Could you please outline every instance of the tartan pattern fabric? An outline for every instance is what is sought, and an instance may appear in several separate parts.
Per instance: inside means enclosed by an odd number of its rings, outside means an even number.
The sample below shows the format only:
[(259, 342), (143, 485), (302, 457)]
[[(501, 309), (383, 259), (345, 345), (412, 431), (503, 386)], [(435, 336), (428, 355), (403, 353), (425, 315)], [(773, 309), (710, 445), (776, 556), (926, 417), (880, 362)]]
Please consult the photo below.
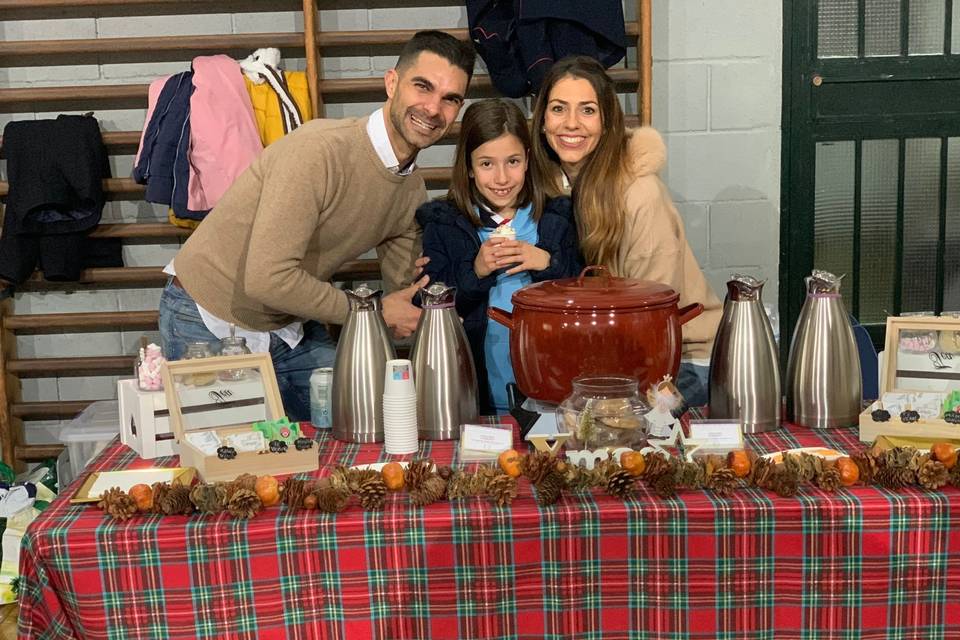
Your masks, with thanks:
[[(506, 509), (478, 497), (444, 502), (413, 508), (405, 494), (392, 494), (382, 512), (365, 512), (356, 505), (337, 515), (272, 507), (248, 522), (224, 514), (183, 516), (139, 515), (126, 522), (114, 521), (93, 506), (71, 505), (67, 501), (79, 484), (66, 491), (28, 528), (21, 554), (20, 638), (44, 639), (276, 638), (421, 639), (433, 638), (846, 639), (960, 638), (960, 491), (950, 486), (934, 493), (913, 488), (894, 493), (868, 486), (830, 494), (806, 484), (794, 499), (755, 489), (739, 489), (730, 499), (692, 490), (665, 501), (641, 486), (636, 497), (623, 502), (601, 493), (566, 494), (556, 506), (539, 508), (526, 481), (521, 481), (520, 496)], [(763, 451), (826, 445), (850, 452), (861, 449), (854, 428), (820, 432), (791, 428), (747, 438), (752, 448)], [(351, 445), (320, 436), (321, 476), (334, 465), (374, 462), (385, 458), (380, 445)], [(92, 465), (101, 470), (177, 464), (177, 457), (147, 461), (115, 442)], [(454, 459), (454, 443), (422, 443), (419, 454), (445, 464)]]

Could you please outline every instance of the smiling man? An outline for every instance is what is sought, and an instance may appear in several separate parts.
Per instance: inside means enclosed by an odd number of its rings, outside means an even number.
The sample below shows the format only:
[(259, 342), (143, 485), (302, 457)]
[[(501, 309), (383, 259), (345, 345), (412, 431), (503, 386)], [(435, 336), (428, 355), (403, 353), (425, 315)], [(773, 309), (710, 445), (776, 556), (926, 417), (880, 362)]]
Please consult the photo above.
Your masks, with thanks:
[(403, 48), (395, 68), (385, 74), (386, 103), (367, 118), (311, 121), (268, 147), (234, 183), (166, 269), (171, 278), (160, 300), (160, 329), (165, 355), (178, 360), (190, 341), (214, 341), (229, 335), (232, 323), (253, 351), (271, 353), (287, 414), (296, 421), (309, 418), (309, 376), (316, 367), (332, 366), (336, 347), (323, 325), (344, 323), (349, 308), (345, 294), (329, 281), (344, 263), (375, 247), (389, 294), (383, 298), (383, 317), (399, 338), (413, 333), (421, 312), (410, 301), (421, 282), (405, 286), (420, 250), (420, 235), (413, 213), (427, 198), (425, 184), (414, 164), (419, 151), (439, 141), (458, 116), (472, 73), (475, 55), (472, 46), (436, 30), (417, 33)]

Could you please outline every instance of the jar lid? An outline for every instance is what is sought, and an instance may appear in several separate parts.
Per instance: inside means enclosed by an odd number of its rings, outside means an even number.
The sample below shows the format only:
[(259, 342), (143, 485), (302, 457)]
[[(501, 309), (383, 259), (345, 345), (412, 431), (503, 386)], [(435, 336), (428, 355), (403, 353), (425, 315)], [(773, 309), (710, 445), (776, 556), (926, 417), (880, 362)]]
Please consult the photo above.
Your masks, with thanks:
[[(548, 281), (524, 287), (513, 294), (512, 301), (515, 307), (552, 310), (618, 310), (658, 308), (676, 304), (680, 295), (667, 285), (655, 282), (612, 276), (607, 268), (602, 266), (591, 266), (584, 269), (578, 277)], [(587, 272), (598, 272), (598, 276), (586, 277)]]

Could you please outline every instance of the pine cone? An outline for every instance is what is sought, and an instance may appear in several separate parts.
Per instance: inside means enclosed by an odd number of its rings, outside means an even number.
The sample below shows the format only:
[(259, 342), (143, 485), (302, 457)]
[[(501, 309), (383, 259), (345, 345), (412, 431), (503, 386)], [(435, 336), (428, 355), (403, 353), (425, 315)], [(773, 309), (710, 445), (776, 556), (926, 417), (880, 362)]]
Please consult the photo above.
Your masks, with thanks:
[[(635, 490), (634, 481), (635, 483), (635, 477), (623, 468), (618, 467), (609, 474), (605, 490), (610, 495), (621, 499), (625, 499), (633, 495)], [(674, 474), (664, 474), (672, 477)]]
[(361, 507), (365, 510), (376, 510), (381, 509), (384, 505), (386, 500), (387, 486), (378, 472), (374, 476), (363, 479), (359, 484), (356, 493), (360, 501)]
[(676, 496), (677, 491), (676, 482), (674, 475), (670, 473), (663, 473), (649, 484), (661, 498), (667, 499)]
[(925, 451), (919, 452), (918, 450), (911, 458), (907, 466), (912, 471), (919, 477), (919, 473), (921, 469), (925, 464), (925, 463), (931, 459), (931, 451)]
[(642, 477), (651, 484), (661, 475), (672, 471), (672, 467), (671, 460), (665, 457), (657, 451), (653, 451), (645, 454), (645, 468)]
[(309, 479), (289, 478), (283, 483), (281, 497), (282, 501), (291, 512), (295, 512), (303, 507), (303, 498), (312, 491), (311, 485), (313, 481)]
[(171, 489), (171, 484), (164, 482), (157, 482), (152, 485), (154, 499), (153, 506), (153, 513), (163, 514), (161, 506), (163, 500), (166, 495)]
[(518, 484), (517, 479), (505, 474), (499, 474), (486, 481), (486, 492), (492, 502), (499, 506), (509, 506), (518, 493)]
[(784, 469), (778, 469), (773, 475), (771, 479), (769, 488), (782, 497), (791, 497), (797, 494), (799, 486), (797, 475), (793, 473), (788, 472)]
[(443, 498), (447, 489), (447, 482), (435, 473), (430, 473), (419, 487), (409, 492), (411, 501), (416, 506), (425, 506), (433, 503)]
[(470, 489), (472, 482), (472, 478), (473, 474), (461, 471), (454, 471), (448, 483), (447, 492), (449, 499), (457, 499), (471, 496)]
[(952, 486), (960, 488), (960, 464), (956, 464), (949, 472), (949, 482)]
[(113, 487), (105, 492), (98, 503), (98, 507), (114, 518), (123, 521), (127, 520), (137, 512), (137, 505), (135, 499), (118, 487)]
[(534, 485), (536, 489), (536, 497), (537, 501), (540, 506), (549, 506), (554, 504), (560, 499), (564, 487), (566, 483), (565, 477), (558, 472), (552, 471), (543, 477), (538, 483)]
[(696, 461), (692, 462), (681, 461), (677, 466), (675, 474), (676, 483), (678, 487), (690, 489), (698, 489), (703, 486), (706, 478), (706, 466), (705, 462)]
[(168, 492), (164, 495), (160, 502), (160, 508), (163, 513), (167, 515), (177, 515), (175, 514), (189, 515), (193, 513), (194, 509), (194, 505), (190, 498), (190, 489), (178, 484), (172, 486)]
[(884, 451), (880, 455), (880, 461), (882, 466), (891, 467), (909, 467), (911, 459), (918, 451), (912, 447), (895, 447)]
[(563, 476), (566, 488), (571, 491), (581, 491), (591, 486), (593, 477), (582, 467), (578, 465), (566, 464), (564, 469)]
[(370, 469), (348, 469), (346, 473), (347, 487), (352, 493), (357, 493), (362, 485), (372, 480), (378, 479), (382, 480), (382, 476), (380, 472)]
[(839, 472), (834, 466), (826, 469), (816, 476), (816, 484), (822, 489), (829, 492), (836, 492), (841, 486), (841, 477)]
[(261, 500), (255, 491), (240, 487), (242, 488), (235, 488), (227, 503), (227, 511), (234, 517), (245, 519), (249, 519), (255, 516), (263, 507)]
[(874, 480), (877, 484), (889, 490), (897, 490), (904, 486), (903, 478), (899, 469), (887, 467), (881, 467), (876, 473)]
[(337, 466), (326, 479), (329, 483), (331, 487), (349, 489), (350, 484), (349, 479), (351, 477), (350, 470), (342, 466)]
[(329, 483), (325, 483), (313, 489), (313, 493), (317, 498), (317, 508), (326, 513), (337, 513), (341, 512), (347, 508), (352, 494), (346, 486), (327, 484)]
[(522, 474), (530, 480), (531, 484), (537, 485), (546, 477), (556, 469), (556, 458), (551, 454), (539, 451), (536, 451), (523, 457), (520, 466)]
[(759, 457), (754, 463), (751, 468), (751, 472), (748, 478), (748, 483), (754, 486), (766, 489), (770, 486), (776, 468), (769, 458), (763, 457)]
[(245, 489), (250, 491), (255, 492), (257, 476), (245, 473), (236, 478), (226, 486), (226, 496), (228, 501), (231, 499), (235, 492), (241, 489)]
[(714, 471), (705, 481), (704, 487), (711, 490), (719, 496), (728, 496), (732, 494), (738, 485), (738, 480), (736, 475), (732, 469), (728, 468), (722, 468)]
[(189, 496), (191, 501), (200, 513), (209, 513), (214, 514), (219, 513), (224, 510), (226, 502), (226, 485), (223, 483), (217, 483), (211, 484), (201, 483), (194, 486), (191, 490)]
[(429, 459), (412, 460), (404, 471), (404, 482), (408, 492), (416, 492), (433, 473), (433, 461)]
[(946, 485), (949, 479), (949, 472), (941, 462), (929, 459), (927, 459), (917, 474), (919, 484), (927, 489), (934, 490)]
[(878, 467), (877, 460), (875, 456), (865, 451), (865, 452), (853, 454), (850, 457), (857, 466), (859, 470), (859, 477), (861, 482), (868, 485), (873, 483)]

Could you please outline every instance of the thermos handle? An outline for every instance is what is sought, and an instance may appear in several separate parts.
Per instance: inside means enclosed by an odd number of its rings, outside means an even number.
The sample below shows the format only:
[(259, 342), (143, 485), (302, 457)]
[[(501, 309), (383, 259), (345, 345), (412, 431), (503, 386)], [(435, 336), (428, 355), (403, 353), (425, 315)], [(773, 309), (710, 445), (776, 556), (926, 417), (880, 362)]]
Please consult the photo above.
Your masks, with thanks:
[(583, 286), (586, 275), (591, 272), (595, 271), (605, 278), (609, 278), (610, 274), (609, 269), (603, 265), (590, 265), (583, 269), (577, 279), (577, 286)]
[(704, 308), (701, 303), (694, 303), (678, 309), (678, 320), (680, 325), (683, 325), (697, 317), (703, 312)]
[(505, 326), (512, 331), (515, 328), (512, 313), (495, 307), (488, 307), (487, 312), (488, 317)]

